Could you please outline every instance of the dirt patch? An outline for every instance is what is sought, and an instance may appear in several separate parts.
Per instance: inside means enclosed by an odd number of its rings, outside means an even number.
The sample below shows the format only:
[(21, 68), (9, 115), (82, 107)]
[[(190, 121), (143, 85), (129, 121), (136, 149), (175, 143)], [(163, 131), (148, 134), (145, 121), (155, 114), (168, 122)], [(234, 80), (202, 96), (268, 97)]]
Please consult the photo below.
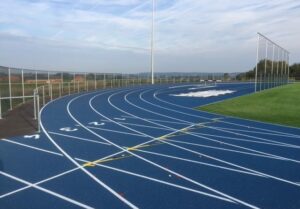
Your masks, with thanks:
[(34, 118), (33, 107), (33, 102), (28, 102), (24, 104), (17, 107), (12, 110), (7, 112), (0, 121), (0, 139), (5, 138), (35, 133), (37, 129), (37, 124), (36, 120), (32, 119)]

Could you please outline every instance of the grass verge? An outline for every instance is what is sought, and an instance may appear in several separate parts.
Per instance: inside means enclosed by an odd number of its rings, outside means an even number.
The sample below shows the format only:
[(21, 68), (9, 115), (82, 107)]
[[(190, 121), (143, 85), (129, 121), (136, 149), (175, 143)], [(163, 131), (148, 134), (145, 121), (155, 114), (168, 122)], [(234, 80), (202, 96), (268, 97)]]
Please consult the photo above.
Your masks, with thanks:
[(264, 122), (276, 123), (279, 124), (300, 127), (300, 83), (295, 83), (284, 86), (263, 91), (258, 93), (235, 98), (221, 102), (199, 107), (197, 109), (204, 111), (248, 119), (256, 120)]

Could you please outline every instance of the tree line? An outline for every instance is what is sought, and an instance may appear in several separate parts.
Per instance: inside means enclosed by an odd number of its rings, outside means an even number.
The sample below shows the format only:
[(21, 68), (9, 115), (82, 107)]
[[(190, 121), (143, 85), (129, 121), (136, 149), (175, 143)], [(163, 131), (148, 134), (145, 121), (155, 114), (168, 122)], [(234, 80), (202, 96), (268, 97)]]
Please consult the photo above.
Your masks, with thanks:
[[(289, 71), (290, 69), (289, 76), (291, 79), (300, 80), (300, 63), (296, 63), (294, 64), (289, 66)], [(253, 69), (243, 73), (238, 74), (236, 78), (238, 80), (251, 80), (255, 79), (255, 73), (256, 67), (253, 68)], [(257, 68), (260, 69), (260, 67)]]

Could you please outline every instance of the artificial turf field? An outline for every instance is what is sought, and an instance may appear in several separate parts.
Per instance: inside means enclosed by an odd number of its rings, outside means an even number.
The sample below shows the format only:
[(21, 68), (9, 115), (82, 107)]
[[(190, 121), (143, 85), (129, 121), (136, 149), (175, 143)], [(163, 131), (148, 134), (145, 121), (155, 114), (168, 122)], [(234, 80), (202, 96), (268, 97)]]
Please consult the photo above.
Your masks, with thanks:
[(258, 93), (236, 98), (213, 104), (210, 104), (206, 106), (199, 107), (200, 110), (226, 115), (249, 119), (286, 125), (297, 127), (300, 127), (300, 83), (291, 84), (271, 89), (266, 90)]
[[(39, 135), (14, 137), (14, 138), (0, 140), (0, 208), (26, 208), (35, 209), (46, 208), (209, 208), (215, 209), (222, 208), (234, 209), (245, 208), (300, 209), (300, 129), (222, 116), (195, 110), (195, 107), (247, 94), (253, 92), (253, 84), (243, 83), (234, 84), (219, 84), (215, 87), (191, 85), (174, 86), (160, 85), (114, 89), (76, 94), (55, 100), (47, 104), (41, 111), (41, 123), (42, 131)], [(171, 96), (174, 94), (193, 91), (202, 91), (208, 89), (230, 89), (236, 93), (216, 97), (202, 98), (188, 98)]]

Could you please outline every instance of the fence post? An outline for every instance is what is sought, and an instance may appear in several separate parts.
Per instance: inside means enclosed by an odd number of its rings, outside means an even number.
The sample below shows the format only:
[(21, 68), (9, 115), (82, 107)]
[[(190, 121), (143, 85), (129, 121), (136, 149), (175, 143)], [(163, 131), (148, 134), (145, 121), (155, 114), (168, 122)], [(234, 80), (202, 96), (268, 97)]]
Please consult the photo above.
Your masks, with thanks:
[(45, 86), (42, 86), (43, 96), (43, 107), (45, 104)]
[(40, 133), (40, 102), (39, 93), (37, 93), (37, 123), (38, 133)]
[(95, 72), (94, 77), (94, 83), (95, 91), (97, 88), (97, 76), (96, 78), (97, 74)]
[(70, 90), (71, 86), (70, 88), (70, 81), (68, 84), (68, 91), (70, 96), (71, 88)]
[(60, 82), (59, 85), (59, 96), (60, 98), (62, 94), (62, 90), (61, 92), (62, 88), (62, 86)]
[(38, 119), (37, 118), (36, 111), (36, 90), (35, 88), (33, 96), (34, 98), (34, 120)]
[(51, 83), (50, 85), (50, 98), (52, 102), (53, 98), (53, 87), (52, 89), (53, 85)]
[(12, 110), (12, 96), (11, 81), (11, 70), (12, 69), (8, 68), (9, 83), (9, 88), (10, 102), (10, 110)]
[(1, 106), (2, 102), (1, 95), (1, 90), (0, 92), (0, 121), (2, 118), (2, 104)]
[(25, 103), (25, 88), (24, 84), (25, 86), (24, 81), (24, 72), (23, 68), (21, 72), (22, 74), (22, 93), (23, 99), (23, 103)]

